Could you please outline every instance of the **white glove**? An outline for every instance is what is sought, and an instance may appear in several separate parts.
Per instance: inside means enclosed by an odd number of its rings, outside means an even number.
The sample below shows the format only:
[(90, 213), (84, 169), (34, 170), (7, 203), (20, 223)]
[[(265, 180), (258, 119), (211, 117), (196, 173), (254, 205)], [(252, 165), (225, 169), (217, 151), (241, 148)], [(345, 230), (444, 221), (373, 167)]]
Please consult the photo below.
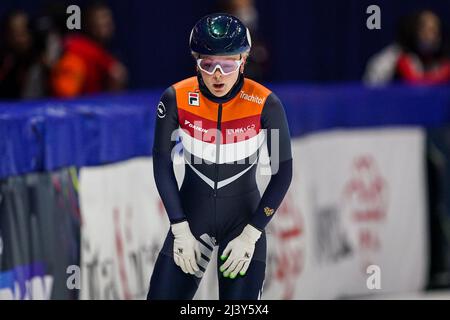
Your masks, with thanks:
[(222, 254), (220, 259), (224, 260), (227, 259), (225, 263), (220, 267), (220, 271), (223, 272), (224, 277), (229, 277), (233, 280), (239, 272), (241, 276), (244, 276), (252, 259), (255, 248), (255, 244), (261, 235), (262, 232), (248, 224), (239, 236), (229, 242)]
[(173, 255), (175, 264), (181, 268), (185, 273), (193, 274), (197, 271), (200, 271), (196, 261), (200, 258), (201, 254), (198, 242), (191, 232), (187, 220), (179, 223), (173, 224), (171, 226), (172, 233), (174, 234)]

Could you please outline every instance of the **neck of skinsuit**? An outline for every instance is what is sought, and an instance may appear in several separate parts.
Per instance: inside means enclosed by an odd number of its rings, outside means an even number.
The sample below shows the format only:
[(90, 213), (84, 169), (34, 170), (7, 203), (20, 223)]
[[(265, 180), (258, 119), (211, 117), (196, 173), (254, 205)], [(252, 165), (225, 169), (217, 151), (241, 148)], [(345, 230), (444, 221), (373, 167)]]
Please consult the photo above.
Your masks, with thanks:
[(240, 73), (238, 78), (236, 82), (231, 89), (225, 96), (219, 97), (216, 96), (212, 94), (205, 84), (199, 71), (197, 75), (199, 86), (199, 88), (202, 94), (208, 99), (216, 103), (225, 103), (232, 99), (239, 93), (243, 86), (244, 82), (244, 77), (242, 73)]

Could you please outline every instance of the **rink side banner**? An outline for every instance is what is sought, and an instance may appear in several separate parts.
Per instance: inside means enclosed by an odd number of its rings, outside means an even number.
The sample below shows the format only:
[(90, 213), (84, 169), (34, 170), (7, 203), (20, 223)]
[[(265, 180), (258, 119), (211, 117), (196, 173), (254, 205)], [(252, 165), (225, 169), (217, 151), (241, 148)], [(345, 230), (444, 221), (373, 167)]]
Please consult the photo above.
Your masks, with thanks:
[(83, 219), (81, 249), (81, 299), (142, 299), (146, 297), (151, 273), (159, 249), (164, 239), (168, 229), (168, 221), (154, 182), (151, 158), (137, 158), (113, 164), (99, 167), (82, 168), (80, 174), (80, 205)]
[[(419, 291), (424, 288), (426, 282), (427, 248), (424, 147), (424, 133), (420, 128), (330, 131), (293, 139), (294, 164), (294, 178), (288, 193), (272, 222), (268, 225), (268, 259), (262, 299), (331, 299), (383, 293)], [(151, 158), (138, 158), (110, 165), (82, 169), (80, 175), (80, 204), (83, 218), (81, 256), (83, 286), (80, 295), (81, 299), (141, 299), (145, 297), (156, 256), (169, 229), (168, 220), (154, 183)], [(212, 259), (195, 299), (216, 299), (218, 295), (214, 258)], [(182, 180), (183, 166), (175, 166), (178, 180)], [(267, 177), (258, 180), (260, 191), (266, 187)]]
[(424, 133), (421, 129), (402, 129), (329, 131), (294, 140), (294, 178), (288, 194), (269, 227), (269, 262), (267, 267), (264, 299), (325, 299), (346, 298), (373, 294), (417, 291), (423, 289), (426, 283), (428, 254), (427, 217), (425, 192)]
[(68, 266), (79, 264), (80, 220), (76, 187), (76, 173), (74, 169), (63, 169), (50, 173), (31, 173), (23, 176), (11, 177), (0, 182), (0, 300), (7, 300), (78, 299), (78, 291), (66, 287)]

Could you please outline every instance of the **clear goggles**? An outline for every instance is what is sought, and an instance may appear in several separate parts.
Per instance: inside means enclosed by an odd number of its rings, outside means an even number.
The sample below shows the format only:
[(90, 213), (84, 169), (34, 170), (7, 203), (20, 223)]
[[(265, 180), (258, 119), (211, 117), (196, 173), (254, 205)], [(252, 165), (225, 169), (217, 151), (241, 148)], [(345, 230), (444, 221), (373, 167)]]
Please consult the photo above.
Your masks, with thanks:
[(237, 71), (243, 62), (243, 60), (236, 60), (220, 58), (211, 58), (207, 58), (197, 59), (197, 65), (200, 70), (212, 76), (218, 68), (223, 75), (228, 75), (233, 73)]

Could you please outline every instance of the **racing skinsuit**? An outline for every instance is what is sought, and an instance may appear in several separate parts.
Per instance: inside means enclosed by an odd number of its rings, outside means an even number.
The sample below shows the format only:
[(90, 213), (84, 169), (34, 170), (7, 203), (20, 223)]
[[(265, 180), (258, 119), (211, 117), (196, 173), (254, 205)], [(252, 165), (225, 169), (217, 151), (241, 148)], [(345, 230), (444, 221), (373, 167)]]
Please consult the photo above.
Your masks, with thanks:
[[(187, 220), (192, 233), (199, 242), (202, 256), (198, 263), (200, 270), (194, 275), (184, 273), (173, 261), (174, 237), (170, 229), (157, 259), (150, 282), (147, 299), (192, 299), (197, 289), (215, 246), (219, 247), (219, 256), (229, 242), (239, 235), (248, 223), (263, 232), (256, 244), (254, 254), (246, 275), (231, 279), (219, 275), (219, 299), (259, 299), (265, 275), (266, 241), (264, 229), (285, 196), (292, 178), (292, 160), (289, 130), (283, 106), (275, 94), (263, 86), (240, 75), (237, 82), (226, 96), (221, 98), (211, 95), (199, 75), (184, 80), (170, 87), (164, 92), (158, 105), (153, 150), (154, 175), (156, 184), (171, 223), (175, 223)], [(256, 181), (258, 155), (265, 143), (271, 160), (269, 168), (270, 181), (261, 198)], [(185, 163), (185, 174), (179, 190), (173, 168), (173, 153), (182, 151)], [(176, 145), (175, 131), (181, 143)]]

